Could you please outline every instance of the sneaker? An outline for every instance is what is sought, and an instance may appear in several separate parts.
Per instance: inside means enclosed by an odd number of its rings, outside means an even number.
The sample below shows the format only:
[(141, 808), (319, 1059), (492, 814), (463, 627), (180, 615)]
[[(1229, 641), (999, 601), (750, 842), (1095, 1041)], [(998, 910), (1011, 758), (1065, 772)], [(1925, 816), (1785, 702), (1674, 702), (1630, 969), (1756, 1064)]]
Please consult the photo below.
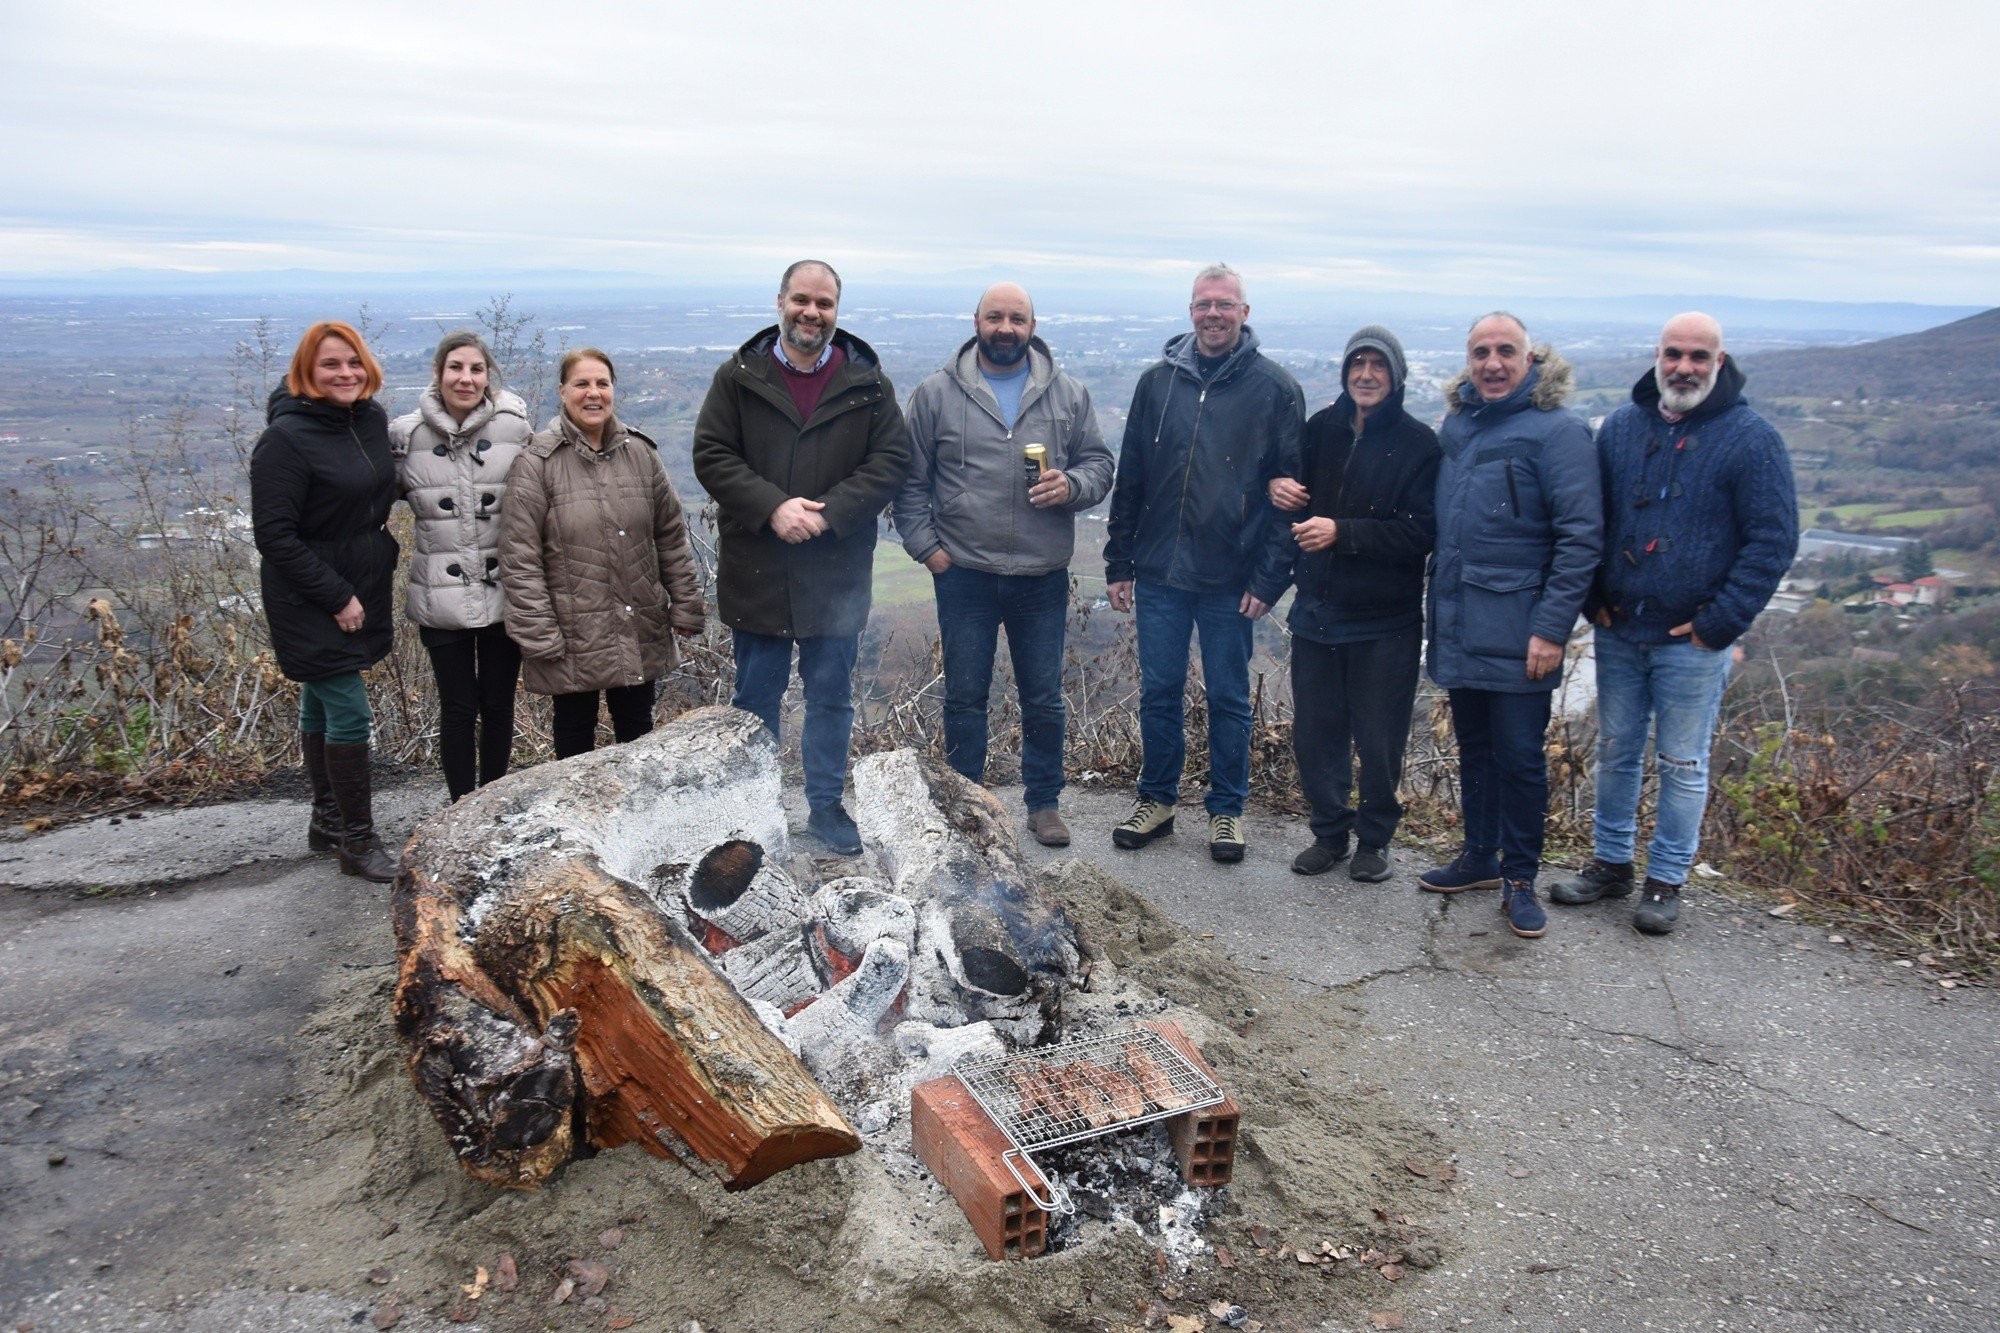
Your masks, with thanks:
[(1423, 890), (1439, 893), (1455, 893), (1472, 889), (1496, 889), (1502, 887), (1496, 858), (1493, 854), (1481, 856), (1463, 852), (1447, 865), (1421, 873), (1418, 883)]
[(808, 830), (835, 853), (844, 856), (859, 855), (863, 849), (858, 829), (841, 802), (836, 802), (831, 805), (811, 809), (808, 821)]
[(1633, 918), (1633, 926), (1641, 932), (1652, 935), (1665, 935), (1673, 930), (1679, 915), (1681, 886), (1662, 882), (1649, 877), (1644, 882), (1640, 903)]
[(1137, 801), (1133, 810), (1126, 820), (1113, 829), (1112, 838), (1115, 846), (1125, 849), (1137, 849), (1158, 838), (1173, 833), (1175, 816), (1173, 806), (1142, 797)]
[(1373, 848), (1362, 846), (1354, 855), (1349, 867), (1349, 876), (1353, 881), (1374, 883), (1387, 881), (1391, 878), (1392, 872), (1385, 848)]
[(1583, 905), (1606, 898), (1621, 898), (1630, 894), (1634, 886), (1632, 863), (1613, 863), (1595, 857), (1576, 875), (1557, 882), (1548, 895), (1552, 902), (1565, 905)]
[(1071, 840), (1070, 831), (1056, 808), (1049, 807), (1028, 812), (1027, 825), (1032, 836), (1042, 845), (1052, 847), (1067, 847)]
[(1349, 856), (1348, 843), (1344, 840), (1338, 843), (1316, 841), (1297, 855), (1291, 865), (1292, 872), (1302, 875), (1316, 875), (1324, 873)]
[(1505, 882), (1501, 904), (1503, 915), (1511, 932), (1520, 938), (1540, 938), (1546, 932), (1547, 920), (1546, 913), (1536, 898), (1533, 880), (1509, 880)]
[(1243, 859), (1246, 849), (1246, 843), (1241, 827), (1240, 817), (1232, 815), (1210, 815), (1209, 851), (1213, 860), (1220, 862), (1238, 862)]

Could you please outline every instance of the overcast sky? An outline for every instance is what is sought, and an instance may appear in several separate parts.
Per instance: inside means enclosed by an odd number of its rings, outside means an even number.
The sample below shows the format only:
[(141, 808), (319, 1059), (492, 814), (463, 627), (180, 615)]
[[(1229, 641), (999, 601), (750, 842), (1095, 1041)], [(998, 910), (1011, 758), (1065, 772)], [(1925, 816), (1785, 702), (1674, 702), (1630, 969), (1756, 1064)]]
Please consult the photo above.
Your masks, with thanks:
[(2000, 305), (2000, 4), (1990, 0), (1743, 0), (1739, 5), (1592, 3), (1100, 3), (513, 4), (0, 2), (0, 275), (119, 269), (384, 271), (631, 270), (692, 282), (771, 276), (790, 257), (821, 254), (853, 276), (991, 274), (1182, 283), (1195, 265), (1225, 257), (1260, 282), (1305, 289), (1598, 296), (1656, 292)]

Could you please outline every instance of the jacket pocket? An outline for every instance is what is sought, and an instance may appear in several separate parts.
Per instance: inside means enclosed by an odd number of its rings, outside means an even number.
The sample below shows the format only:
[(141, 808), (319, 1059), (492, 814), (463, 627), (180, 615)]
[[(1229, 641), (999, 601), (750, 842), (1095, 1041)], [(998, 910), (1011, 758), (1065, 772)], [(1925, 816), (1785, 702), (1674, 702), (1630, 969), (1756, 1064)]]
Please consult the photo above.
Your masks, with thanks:
[(1525, 660), (1534, 612), (1540, 602), (1544, 577), (1539, 568), (1466, 564), (1463, 579), (1461, 624), (1465, 650), (1473, 655)]

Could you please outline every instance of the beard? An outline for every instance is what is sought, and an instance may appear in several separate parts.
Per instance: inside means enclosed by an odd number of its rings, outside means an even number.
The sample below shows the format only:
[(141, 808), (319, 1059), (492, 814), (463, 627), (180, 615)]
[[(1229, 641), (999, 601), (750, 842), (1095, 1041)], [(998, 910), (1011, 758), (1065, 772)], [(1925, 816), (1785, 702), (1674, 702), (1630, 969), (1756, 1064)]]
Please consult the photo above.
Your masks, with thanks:
[(802, 330), (795, 320), (781, 318), (781, 336), (788, 345), (807, 355), (817, 355), (826, 345), (832, 333), (832, 324), (823, 324), (816, 330)]
[(1011, 368), (1021, 363), (1028, 353), (1029, 347), (1026, 339), (1017, 339), (1007, 342), (978, 338), (979, 353), (992, 365), (1003, 368)]
[(1706, 401), (1715, 387), (1720, 366), (1718, 362), (1706, 377), (1691, 385), (1675, 385), (1656, 365), (1654, 376), (1660, 395), (1661, 407), (1680, 416), (1692, 411)]

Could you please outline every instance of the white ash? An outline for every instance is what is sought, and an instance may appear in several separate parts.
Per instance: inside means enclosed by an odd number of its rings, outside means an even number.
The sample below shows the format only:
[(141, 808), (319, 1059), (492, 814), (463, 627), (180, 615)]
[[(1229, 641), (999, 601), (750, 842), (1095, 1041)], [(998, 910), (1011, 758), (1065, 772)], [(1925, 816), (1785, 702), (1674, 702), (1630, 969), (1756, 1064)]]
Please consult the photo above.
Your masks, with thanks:
[(871, 942), (854, 972), (788, 1021), (807, 1065), (825, 1086), (837, 1078), (848, 1078), (867, 1065), (887, 1066), (893, 1058), (894, 1048), (882, 1038), (882, 1025), (904, 989), (910, 973), (910, 951), (896, 940), (883, 938)]
[(1131, 1225), (1158, 1242), (1177, 1273), (1210, 1248), (1202, 1235), (1212, 1214), (1227, 1196), (1226, 1191), (1196, 1191), (1182, 1182), (1163, 1124), (1157, 1123), (1035, 1154), (1036, 1165), (1069, 1194), (1076, 1211), (1052, 1217), (1048, 1249), (1054, 1253), (1078, 1242), (1091, 1222)]

